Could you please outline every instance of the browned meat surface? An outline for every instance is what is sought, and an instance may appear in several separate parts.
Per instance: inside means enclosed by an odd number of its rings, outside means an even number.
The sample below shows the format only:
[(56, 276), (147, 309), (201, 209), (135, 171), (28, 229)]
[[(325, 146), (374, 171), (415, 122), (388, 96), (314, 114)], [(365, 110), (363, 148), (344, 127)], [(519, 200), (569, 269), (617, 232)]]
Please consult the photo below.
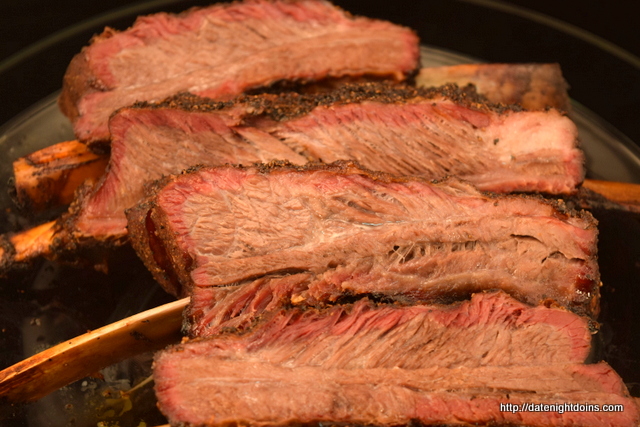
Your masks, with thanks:
[(332, 165), (312, 165), (302, 169), (291, 166), (198, 168), (190, 173), (169, 177), (157, 184), (157, 190), (128, 215), (130, 236), (133, 246), (160, 283), (171, 293), (187, 296), (193, 288), (250, 283), (257, 279), (296, 273), (308, 273), (315, 277), (304, 297), (334, 301), (344, 294), (410, 295), (414, 298), (428, 300), (442, 297), (463, 296), (480, 290), (500, 288), (519, 299), (534, 304), (550, 299), (577, 310), (592, 313), (597, 312), (599, 277), (596, 255), (597, 231), (595, 221), (587, 212), (579, 214), (563, 211), (560, 205), (538, 197), (486, 195), (455, 179), (436, 185), (417, 178), (395, 178), (390, 175), (369, 172), (351, 163), (344, 162)]
[(326, 1), (314, 0), (282, 1), (248, 0), (229, 4), (215, 4), (208, 7), (191, 9), (178, 15), (162, 13), (139, 18), (131, 28), (121, 32), (108, 28), (74, 57), (66, 72), (59, 104), (63, 112), (73, 121), (76, 135), (82, 141), (103, 142), (109, 139), (107, 124), (110, 114), (119, 108), (144, 100), (160, 100), (184, 90), (210, 97), (227, 97), (239, 94), (249, 88), (267, 85), (282, 80), (314, 80), (326, 77), (357, 76), (364, 74), (391, 76), (399, 81), (418, 67), (419, 53), (418, 37), (410, 30), (384, 21), (352, 16)]
[(420, 86), (440, 86), (447, 83), (455, 83), (462, 87), (468, 84), (475, 85), (479, 93), (485, 96), (492, 102), (510, 104), (518, 104), (529, 110), (539, 110), (551, 107), (568, 112), (572, 109), (567, 91), (568, 85), (563, 76), (559, 64), (532, 63), (516, 64), (488, 63), (490, 64), (465, 64), (450, 66), (422, 68), (416, 78), (416, 84)]

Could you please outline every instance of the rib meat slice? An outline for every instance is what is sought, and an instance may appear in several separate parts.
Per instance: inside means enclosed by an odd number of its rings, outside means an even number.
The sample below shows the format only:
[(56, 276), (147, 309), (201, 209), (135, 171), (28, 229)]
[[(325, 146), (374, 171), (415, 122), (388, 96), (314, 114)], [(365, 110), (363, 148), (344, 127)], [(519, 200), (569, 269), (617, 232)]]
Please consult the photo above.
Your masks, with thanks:
[[(199, 337), (212, 336), (226, 330), (249, 331), (238, 338), (233, 345), (252, 350), (255, 355), (271, 363), (292, 365), (305, 364), (322, 365), (339, 363), (345, 368), (397, 367), (405, 369), (419, 369), (431, 366), (457, 367), (566, 364), (571, 363), (584, 363), (590, 351), (591, 332), (588, 320), (561, 308), (530, 307), (516, 301), (502, 292), (473, 294), (471, 300), (448, 305), (419, 305), (377, 304), (366, 298), (351, 304), (336, 305), (319, 309), (299, 307), (269, 311), (263, 310), (253, 312), (232, 296), (233, 304), (209, 300), (210, 305), (188, 332)], [(191, 299), (202, 299), (201, 292), (195, 292)], [(194, 321), (194, 312), (191, 307), (188, 311)], [(201, 300), (194, 305), (203, 306)]]
[(392, 175), (370, 172), (350, 162), (338, 162), (331, 165), (318, 164), (301, 167), (279, 164), (241, 168), (229, 166), (214, 168), (195, 168), (189, 173), (168, 177), (160, 182), (148, 198), (128, 214), (130, 235), (134, 247), (149, 269), (166, 289), (177, 295), (188, 295), (192, 288), (248, 283), (262, 277), (296, 273), (309, 273), (318, 277), (308, 291), (319, 298), (333, 300), (345, 293), (386, 295), (409, 294), (416, 298), (430, 300), (443, 295), (465, 296), (479, 290), (499, 288), (521, 300), (535, 305), (549, 298), (578, 311), (597, 312), (599, 276), (596, 255), (597, 227), (591, 214), (562, 211), (562, 205), (534, 196), (503, 196), (482, 194), (469, 185), (453, 179), (436, 185), (418, 178), (396, 178)]
[(419, 59), (419, 40), (411, 30), (384, 21), (352, 16), (326, 1), (314, 0), (283, 1), (250, 0), (229, 4), (217, 4), (203, 8), (194, 8), (177, 15), (162, 13), (139, 18), (131, 28), (121, 32), (108, 28), (72, 59), (65, 76), (59, 103), (61, 109), (73, 122), (77, 138), (87, 142), (105, 141), (109, 138), (107, 120), (116, 109), (144, 100), (160, 100), (184, 90), (210, 97), (237, 95), (249, 88), (267, 85), (280, 80), (313, 80), (328, 77), (371, 75), (391, 76), (399, 80), (417, 68)]
[[(447, 83), (455, 83), (462, 87), (470, 83), (475, 85), (478, 92), (494, 103), (513, 104), (520, 104), (526, 109), (543, 109), (551, 107), (566, 111), (570, 111), (570, 106), (566, 83), (558, 64), (545, 64), (530, 63), (526, 64), (466, 64), (454, 66), (422, 68), (416, 77), (417, 86), (440, 86)], [(62, 194), (60, 189), (52, 192), (49, 185), (50, 174), (34, 173), (26, 176), (23, 170), (18, 174), (18, 168), (25, 169), (21, 158), (14, 162), (16, 193), (21, 205), (28, 204), (42, 208), (42, 201), (46, 201), (46, 207), (57, 206), (56, 202), (68, 204), (72, 195)], [(46, 159), (47, 163), (39, 164), (37, 168), (49, 173), (49, 169), (59, 167), (49, 160), (51, 148), (56, 148), (57, 161), (63, 162), (65, 169), (74, 177), (84, 177), (94, 180), (100, 177), (104, 171), (104, 167), (87, 168), (85, 162), (79, 164), (76, 151), (83, 149), (87, 151), (85, 144), (72, 144), (67, 142), (35, 152), (24, 159), (31, 160), (35, 158)], [(96, 157), (95, 164), (99, 166), (108, 161), (108, 154), (87, 153)], [(74, 192), (80, 183), (67, 179), (64, 188)], [(310, 85), (304, 85), (306, 91)]]
[(483, 190), (504, 191), (539, 191), (553, 193), (572, 192), (583, 177), (583, 155), (576, 145), (576, 127), (570, 120), (556, 111), (533, 112), (496, 109), (479, 101), (471, 94), (452, 87), (431, 90), (380, 84), (347, 85), (330, 93), (310, 95), (297, 94), (245, 96), (225, 103), (184, 95), (159, 104), (144, 104), (121, 110), (111, 119), (112, 151), (109, 170), (97, 187), (76, 203), (72, 222), (68, 228), (75, 239), (89, 238), (101, 240), (122, 238), (127, 234), (124, 210), (134, 205), (143, 195), (144, 183), (184, 169), (198, 163), (213, 165), (238, 164), (284, 160), (301, 165), (310, 160), (333, 161), (343, 159), (355, 159), (369, 169), (405, 175), (419, 175), (429, 179), (439, 179), (451, 174), (468, 180)]
[[(172, 425), (224, 426), (229, 425), (262, 425), (279, 426), (321, 424), (394, 426), (401, 425), (442, 425), (613, 426), (637, 426), (638, 410), (622, 381), (610, 367), (603, 363), (591, 365), (578, 364), (537, 366), (463, 367), (447, 368), (432, 366), (413, 369), (397, 367), (369, 367), (351, 366), (348, 360), (332, 360), (321, 364), (288, 362), (280, 363), (262, 359), (260, 351), (254, 352), (237, 344), (235, 335), (190, 342), (156, 354), (154, 366), (155, 389), (160, 408)], [(603, 412), (571, 411), (564, 405), (600, 405), (605, 404), (624, 405), (623, 412)], [(509, 404), (557, 405), (558, 411), (513, 411)], [(393, 351), (404, 352), (403, 347)]]

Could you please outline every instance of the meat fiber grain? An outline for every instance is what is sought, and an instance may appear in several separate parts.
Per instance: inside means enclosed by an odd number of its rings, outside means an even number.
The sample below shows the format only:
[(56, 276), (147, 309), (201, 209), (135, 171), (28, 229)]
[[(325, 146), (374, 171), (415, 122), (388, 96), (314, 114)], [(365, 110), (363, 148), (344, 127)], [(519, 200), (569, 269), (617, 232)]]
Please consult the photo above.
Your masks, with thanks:
[[(227, 337), (189, 342), (160, 353), (155, 357), (154, 370), (155, 387), (159, 407), (173, 425), (223, 426), (228, 425), (276, 426), (319, 424), (396, 426), (401, 425), (509, 425), (544, 426), (637, 426), (639, 410), (622, 381), (606, 363), (590, 365), (579, 364), (536, 366), (457, 368), (430, 367), (417, 369), (391, 368), (364, 368), (315, 365), (290, 366), (286, 363), (272, 363), (249, 351), (239, 350), (232, 345), (226, 345)], [(604, 403), (624, 406), (621, 412), (566, 411), (565, 405), (600, 405)], [(556, 405), (557, 411), (513, 411), (509, 405)]]
[[(237, 293), (223, 288), (211, 288), (206, 291), (195, 290), (187, 315), (192, 324), (188, 332), (195, 337), (215, 336), (230, 331), (241, 335), (230, 341), (235, 348), (250, 349), (255, 356), (269, 362), (294, 366), (309, 364), (326, 366), (418, 369), (433, 366), (458, 367), (567, 364), (585, 362), (590, 351), (592, 330), (587, 319), (561, 308), (540, 306), (531, 307), (516, 301), (502, 292), (474, 294), (470, 300), (448, 305), (408, 305), (377, 303), (365, 298), (352, 303), (312, 309), (300, 302), (293, 305), (291, 297), (272, 307), (254, 304), (262, 292), (246, 285), (236, 287)], [(225, 298), (203, 300), (203, 294), (215, 294), (225, 290)]]
[(330, 165), (309, 165), (300, 168), (285, 164), (240, 168), (229, 166), (214, 168), (196, 168), (188, 173), (169, 177), (158, 183), (149, 197), (128, 214), (132, 244), (154, 276), (168, 291), (176, 295), (189, 295), (194, 287), (225, 286), (250, 283), (259, 278), (305, 273), (316, 277), (307, 293), (320, 300), (336, 300), (345, 294), (408, 295), (418, 299), (431, 300), (441, 297), (464, 296), (486, 289), (502, 289), (521, 301), (536, 305), (549, 299), (581, 312), (596, 314), (598, 305), (599, 277), (596, 255), (597, 227), (590, 214), (563, 211), (560, 205), (538, 197), (487, 195), (456, 179), (437, 184), (416, 178), (396, 178), (390, 175), (370, 172), (349, 161)]

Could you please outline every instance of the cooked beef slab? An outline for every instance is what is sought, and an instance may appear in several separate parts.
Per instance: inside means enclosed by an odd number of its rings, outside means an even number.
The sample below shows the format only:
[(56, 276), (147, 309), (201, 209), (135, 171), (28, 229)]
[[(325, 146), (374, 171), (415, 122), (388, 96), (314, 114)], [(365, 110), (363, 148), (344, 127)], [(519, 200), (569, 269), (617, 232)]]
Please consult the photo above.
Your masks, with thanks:
[[(233, 346), (251, 350), (255, 356), (272, 363), (296, 366), (301, 364), (326, 365), (339, 364), (343, 367), (420, 369), (432, 366), (457, 367), (566, 364), (584, 362), (589, 354), (592, 332), (587, 319), (560, 308), (530, 307), (516, 301), (502, 292), (474, 294), (471, 300), (449, 305), (417, 305), (377, 304), (366, 298), (351, 304), (337, 305), (319, 309), (302, 307), (284, 308), (270, 312), (263, 310), (251, 313), (249, 309), (232, 297), (234, 304), (229, 304), (222, 300), (208, 309), (189, 332), (199, 337), (213, 336), (228, 330), (249, 331), (233, 341)], [(240, 316), (230, 317), (235, 311), (242, 312)]]
[(59, 103), (61, 110), (73, 121), (76, 135), (81, 140), (91, 142), (108, 140), (107, 118), (117, 109), (144, 100), (161, 100), (178, 92), (187, 91), (211, 97), (236, 95), (248, 88), (267, 85), (280, 80), (313, 80), (327, 77), (358, 76), (363, 74), (392, 76), (399, 80), (418, 67), (419, 45), (417, 36), (410, 30), (387, 22), (352, 16), (328, 2), (315, 0), (280, 1), (248, 0), (229, 4), (216, 4), (209, 7), (189, 10), (178, 15), (163, 13), (138, 18), (133, 27), (121, 32), (108, 28), (72, 59), (65, 76)]
[(122, 238), (127, 234), (124, 210), (134, 205), (143, 195), (144, 183), (199, 163), (212, 165), (239, 164), (285, 160), (301, 165), (310, 160), (332, 161), (342, 159), (354, 159), (370, 169), (405, 175), (419, 175), (429, 179), (438, 179), (451, 174), (470, 181), (481, 189), (499, 191), (540, 191), (554, 193), (572, 192), (583, 177), (582, 153), (576, 146), (576, 127), (570, 120), (556, 111), (531, 112), (491, 107), (471, 94), (450, 86), (431, 90), (381, 84), (345, 85), (334, 92), (312, 95), (299, 94), (243, 96), (231, 102), (222, 103), (187, 95), (176, 97), (159, 104), (144, 104), (121, 110), (110, 120), (113, 139), (110, 166), (99, 185), (76, 204), (74, 219), (69, 228), (74, 236), (104, 240)]
[(339, 162), (332, 165), (309, 165), (305, 167), (277, 164), (243, 168), (229, 166), (214, 168), (196, 168), (189, 173), (169, 177), (160, 182), (148, 198), (128, 213), (130, 237), (133, 246), (160, 283), (175, 295), (188, 295), (193, 288), (249, 283), (262, 277), (296, 273), (308, 273), (319, 276), (308, 292), (319, 299), (334, 300), (344, 294), (411, 295), (415, 298), (429, 300), (443, 296), (466, 295), (479, 290), (501, 288), (522, 301), (537, 304), (549, 298), (578, 311), (597, 312), (599, 277), (596, 255), (597, 227), (590, 214), (563, 211), (561, 205), (539, 197), (503, 196), (480, 193), (469, 185), (452, 179), (437, 185), (418, 178), (396, 178), (391, 175), (370, 172), (351, 162)]
[[(233, 425), (274, 426), (317, 424), (397, 426), (410, 424), (441, 425), (612, 426), (637, 426), (638, 410), (622, 381), (610, 367), (603, 363), (592, 365), (575, 364), (563, 365), (495, 367), (464, 367), (446, 368), (434, 366), (412, 369), (397, 367), (368, 367), (352, 366), (347, 358), (317, 364), (312, 360), (301, 364), (272, 362), (261, 357), (261, 353), (236, 345), (234, 336), (189, 342), (156, 354), (154, 366), (155, 388), (159, 406), (172, 425), (216, 426)], [(571, 404), (590, 405), (615, 404), (624, 405), (624, 412), (574, 412), (566, 410), (545, 412), (501, 410), (501, 404), (531, 404)], [(393, 351), (403, 352), (406, 348), (400, 347)]]

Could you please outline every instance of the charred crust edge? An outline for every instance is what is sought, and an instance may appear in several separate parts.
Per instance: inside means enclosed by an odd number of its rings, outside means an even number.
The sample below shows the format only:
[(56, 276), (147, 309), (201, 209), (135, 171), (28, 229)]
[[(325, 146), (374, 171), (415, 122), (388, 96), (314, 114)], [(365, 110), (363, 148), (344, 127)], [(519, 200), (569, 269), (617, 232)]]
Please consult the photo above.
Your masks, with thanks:
[(138, 102), (127, 108), (138, 109), (176, 109), (192, 112), (209, 112), (225, 110), (237, 106), (244, 106), (247, 111), (246, 116), (264, 116), (276, 121), (284, 121), (293, 119), (307, 114), (317, 107), (374, 102), (388, 104), (396, 104), (429, 100), (446, 99), (468, 108), (480, 111), (493, 111), (501, 114), (510, 111), (522, 111), (520, 106), (491, 103), (476, 91), (475, 85), (460, 87), (455, 84), (427, 88), (415, 87), (405, 84), (393, 84), (386, 82), (365, 82), (363, 83), (347, 83), (332, 91), (309, 94), (294, 92), (285, 92), (278, 94), (264, 93), (256, 95), (241, 95), (230, 101), (219, 101), (183, 92), (158, 102)]

